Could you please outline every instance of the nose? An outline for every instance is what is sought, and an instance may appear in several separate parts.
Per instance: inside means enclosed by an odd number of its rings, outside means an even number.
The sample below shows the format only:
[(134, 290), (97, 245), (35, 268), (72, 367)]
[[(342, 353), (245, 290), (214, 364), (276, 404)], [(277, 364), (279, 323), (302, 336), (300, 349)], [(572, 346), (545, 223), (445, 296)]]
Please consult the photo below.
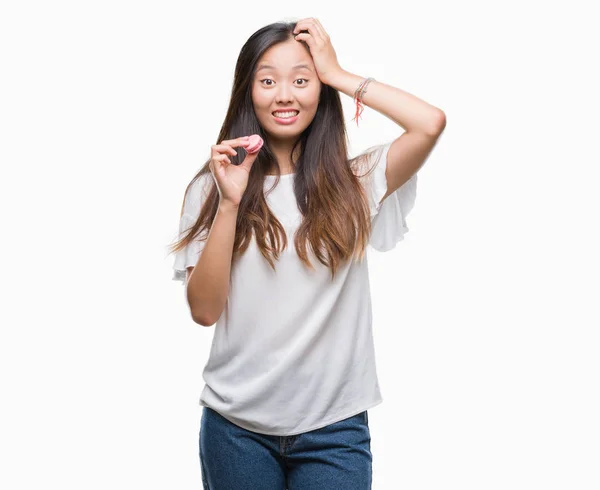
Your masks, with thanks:
[(275, 98), (277, 103), (283, 103), (292, 102), (293, 100), (292, 92), (290, 87), (289, 87), (285, 84), (280, 84), (277, 91), (276, 96)]

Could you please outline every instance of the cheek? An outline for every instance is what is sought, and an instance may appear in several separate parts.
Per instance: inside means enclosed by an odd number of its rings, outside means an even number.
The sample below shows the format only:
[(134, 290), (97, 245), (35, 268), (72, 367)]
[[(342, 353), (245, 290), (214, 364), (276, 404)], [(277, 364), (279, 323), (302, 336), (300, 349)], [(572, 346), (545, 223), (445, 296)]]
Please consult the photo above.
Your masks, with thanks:
[(319, 102), (318, 98), (311, 97), (311, 98), (304, 101), (301, 104), (304, 108), (305, 111), (312, 114), (316, 113), (316, 112), (318, 108)]
[(258, 111), (264, 109), (264, 108), (269, 106), (269, 103), (263, 92), (254, 88), (253, 87), (252, 96), (252, 100), (256, 110)]
[(311, 88), (310, 92), (306, 93), (305, 97), (303, 97), (305, 105), (315, 111), (318, 106), (320, 95), (320, 88)]

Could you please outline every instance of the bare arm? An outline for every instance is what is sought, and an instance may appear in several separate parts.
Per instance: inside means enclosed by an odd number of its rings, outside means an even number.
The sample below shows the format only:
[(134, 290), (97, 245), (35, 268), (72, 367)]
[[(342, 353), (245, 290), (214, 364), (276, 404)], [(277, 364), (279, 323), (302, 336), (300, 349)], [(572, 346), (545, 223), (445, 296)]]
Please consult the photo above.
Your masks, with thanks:
[(202, 252), (195, 267), (187, 267), (187, 298), (194, 322), (204, 326), (211, 326), (216, 322), (224, 310), (229, 290), (231, 266), (238, 211), (238, 207), (228, 202), (221, 202)]

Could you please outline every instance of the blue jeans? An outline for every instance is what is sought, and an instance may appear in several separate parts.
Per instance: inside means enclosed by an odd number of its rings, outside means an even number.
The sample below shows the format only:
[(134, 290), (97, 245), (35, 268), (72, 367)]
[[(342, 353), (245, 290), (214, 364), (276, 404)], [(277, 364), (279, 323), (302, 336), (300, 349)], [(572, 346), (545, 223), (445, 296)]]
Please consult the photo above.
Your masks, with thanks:
[(237, 426), (209, 407), (203, 407), (199, 438), (199, 452), (203, 485), (205, 490), (347, 490), (370, 490), (372, 482), (372, 454), (370, 450), (370, 434), (367, 411), (318, 429), (291, 436), (276, 436), (257, 433)]

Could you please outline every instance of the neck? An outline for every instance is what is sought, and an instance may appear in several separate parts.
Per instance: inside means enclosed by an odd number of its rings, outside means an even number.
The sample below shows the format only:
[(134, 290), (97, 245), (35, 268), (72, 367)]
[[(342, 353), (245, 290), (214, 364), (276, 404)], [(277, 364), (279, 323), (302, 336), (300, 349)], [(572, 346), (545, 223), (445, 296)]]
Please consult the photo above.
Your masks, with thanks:
[(271, 137), (268, 142), (269, 147), (275, 156), (281, 174), (295, 173), (295, 164), (299, 158), (301, 147), (298, 145), (293, 155), (291, 155), (293, 146), (296, 142), (295, 140), (279, 140)]

